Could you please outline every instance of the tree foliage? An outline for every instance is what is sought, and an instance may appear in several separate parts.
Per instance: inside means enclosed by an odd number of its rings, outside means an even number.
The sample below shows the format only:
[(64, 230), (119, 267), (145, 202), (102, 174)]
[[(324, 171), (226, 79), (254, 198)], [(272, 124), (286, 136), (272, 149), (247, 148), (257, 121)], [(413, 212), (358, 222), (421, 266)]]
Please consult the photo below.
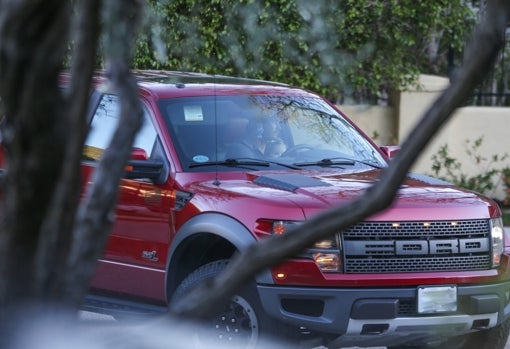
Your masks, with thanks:
[(449, 49), (460, 51), (473, 24), (474, 14), (464, 0), (405, 1), (401, 0), (323, 0), (319, 1), (295, 0), (197, 0), (175, 0), (171, 1), (152, 1), (153, 16), (149, 21), (150, 25), (139, 42), (135, 60), (136, 68), (146, 68), (199, 71), (211, 73), (227, 74), (280, 81), (318, 91), (335, 101), (366, 101), (372, 97), (385, 98), (386, 91), (404, 86), (414, 81), (418, 73), (446, 73), (446, 57)]

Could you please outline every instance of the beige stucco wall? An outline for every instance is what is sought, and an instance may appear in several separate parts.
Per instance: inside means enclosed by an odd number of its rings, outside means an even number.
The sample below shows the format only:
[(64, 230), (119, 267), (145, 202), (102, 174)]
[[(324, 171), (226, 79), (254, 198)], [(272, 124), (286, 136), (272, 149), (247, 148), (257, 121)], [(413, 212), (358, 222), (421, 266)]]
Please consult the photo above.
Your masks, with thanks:
[[(482, 143), (479, 149), (479, 154), (488, 159), (495, 155), (510, 154), (510, 137), (507, 135), (510, 130), (507, 126), (510, 120), (510, 108), (490, 107), (464, 107), (457, 110), (452, 116), (450, 121), (433, 140), (418, 160), (414, 170), (421, 172), (430, 172), (430, 159), (438, 150), (442, 145), (447, 144), (451, 156), (460, 160), (463, 164), (462, 171), (468, 174), (480, 173), (485, 170), (486, 165), (477, 165), (473, 159), (465, 151), (472, 148), (465, 141), (473, 142), (478, 138), (483, 137)], [(510, 159), (496, 166), (510, 166)]]
[(338, 107), (370, 137), (379, 145), (392, 145), (397, 144), (396, 123), (394, 108), (390, 107), (363, 105), (342, 105)]
[(397, 108), (398, 113), (397, 118), (397, 126), (398, 128), (397, 133), (399, 142), (402, 142), (419, 120), (427, 109), (437, 97), (449, 84), (449, 80), (442, 77), (427, 75), (421, 75), (419, 79), (417, 88), (409, 88), (408, 90), (400, 92)]
[[(483, 136), (482, 145), (479, 149), (481, 155), (489, 159), (496, 155), (510, 154), (510, 108), (494, 107), (464, 107), (458, 109), (429, 145), (422, 153), (412, 170), (419, 173), (432, 174), (432, 156), (437, 153), (441, 146), (447, 144), (449, 151), (449, 155), (459, 160), (462, 164), (462, 172), (470, 175), (486, 171), (486, 163), (480, 165), (475, 163), (465, 151), (469, 148), (466, 144), (467, 140), (474, 141)], [(421, 75), (418, 88), (401, 92), (395, 99), (396, 103), (392, 108), (356, 106), (338, 106), (371, 137), (377, 132), (376, 143), (380, 145), (387, 144), (401, 144), (428, 108), (439, 95), (449, 84), (448, 79), (435, 76)], [(494, 197), (502, 198), (504, 194), (501, 185), (495, 192), (487, 194)], [(510, 166), (510, 158), (498, 163), (498, 167)]]

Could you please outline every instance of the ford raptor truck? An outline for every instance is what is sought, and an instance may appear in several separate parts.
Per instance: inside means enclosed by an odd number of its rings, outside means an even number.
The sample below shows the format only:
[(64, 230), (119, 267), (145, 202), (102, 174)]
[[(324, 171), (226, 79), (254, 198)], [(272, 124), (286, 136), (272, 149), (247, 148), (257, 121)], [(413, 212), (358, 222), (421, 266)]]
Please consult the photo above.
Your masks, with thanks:
[[(273, 234), (284, 234), (289, 227), (312, 218), (321, 211), (346, 203), (362, 195), (376, 180), (389, 161), (389, 147), (378, 147), (329, 101), (311, 92), (279, 83), (193, 73), (154, 71), (137, 71), (140, 98), (143, 105), (145, 121), (135, 141), (126, 176), (121, 182), (115, 222), (83, 308), (122, 317), (132, 314), (158, 314), (200, 282), (221, 272), (234, 254)], [(510, 323), (510, 242), (504, 232), (500, 209), (495, 202), (476, 193), (424, 175), (409, 174), (391, 207), (348, 229), (339, 231), (292, 258), (257, 275), (211, 322), (211, 341), (241, 340), (243, 348), (254, 348), (263, 337), (273, 334), (293, 338), (316, 339), (329, 348), (356, 346), (385, 346), (389, 348), (451, 348), (502, 349), (507, 340)], [(88, 180), (111, 137), (119, 117), (119, 99), (98, 76), (96, 88), (91, 95), (90, 128), (83, 154), (84, 184)]]

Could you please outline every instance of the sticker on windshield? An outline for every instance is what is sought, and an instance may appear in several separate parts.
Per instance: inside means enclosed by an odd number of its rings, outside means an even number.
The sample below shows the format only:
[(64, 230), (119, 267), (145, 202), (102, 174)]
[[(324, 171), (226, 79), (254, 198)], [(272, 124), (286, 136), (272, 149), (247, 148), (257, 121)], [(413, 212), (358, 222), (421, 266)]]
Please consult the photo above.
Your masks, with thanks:
[(197, 155), (193, 157), (193, 161), (199, 163), (203, 163), (209, 161), (209, 158), (205, 155)]
[(184, 107), (183, 105), (184, 111), (184, 112), (185, 121), (195, 122), (199, 121), (203, 121), (204, 119), (202, 108), (200, 105), (185, 105)]

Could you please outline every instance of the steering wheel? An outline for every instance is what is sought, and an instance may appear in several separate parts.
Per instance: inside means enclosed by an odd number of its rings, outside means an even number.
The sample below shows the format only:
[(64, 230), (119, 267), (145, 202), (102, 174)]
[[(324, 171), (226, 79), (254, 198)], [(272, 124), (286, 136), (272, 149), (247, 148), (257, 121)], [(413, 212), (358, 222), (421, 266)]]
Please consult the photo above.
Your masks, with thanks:
[(291, 157), (295, 157), (306, 151), (312, 150), (315, 148), (307, 144), (298, 144), (293, 146), (292, 146), (285, 151), (285, 152), (281, 154), (281, 157), (287, 157), (285, 156)]

